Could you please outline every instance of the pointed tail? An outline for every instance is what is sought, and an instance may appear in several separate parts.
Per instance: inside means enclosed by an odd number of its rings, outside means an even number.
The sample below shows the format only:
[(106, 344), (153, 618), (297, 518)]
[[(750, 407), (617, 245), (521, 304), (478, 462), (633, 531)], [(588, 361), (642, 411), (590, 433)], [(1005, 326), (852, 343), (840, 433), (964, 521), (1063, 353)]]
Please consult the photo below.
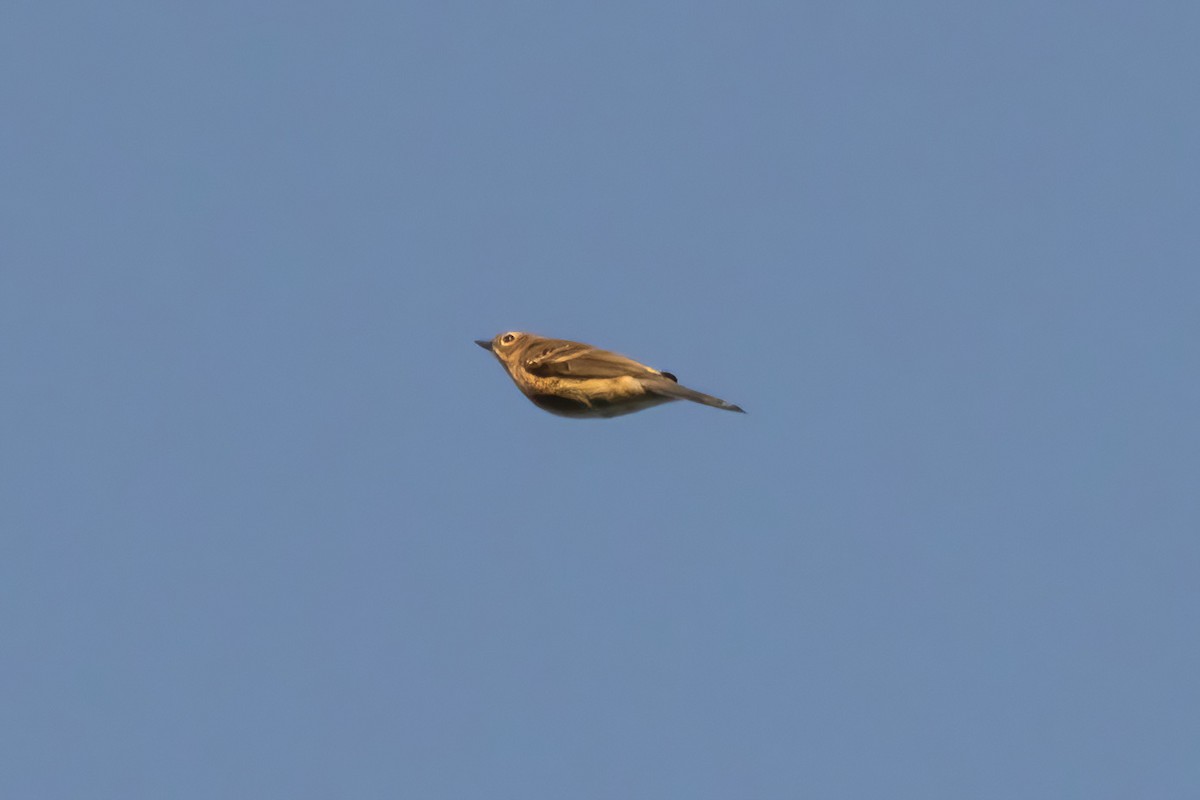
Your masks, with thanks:
[(686, 400), (721, 409), (741, 413), (745, 413), (744, 409), (713, 396), (702, 393), (669, 380), (642, 381), (647, 390), (662, 396)]

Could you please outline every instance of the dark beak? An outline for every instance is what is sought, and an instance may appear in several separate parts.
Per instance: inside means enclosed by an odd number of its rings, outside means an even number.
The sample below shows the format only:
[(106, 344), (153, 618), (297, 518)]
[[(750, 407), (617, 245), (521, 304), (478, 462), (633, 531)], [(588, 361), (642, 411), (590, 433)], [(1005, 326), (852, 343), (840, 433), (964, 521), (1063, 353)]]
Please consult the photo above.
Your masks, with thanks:
[(481, 347), (487, 350), (492, 351), (492, 344), (490, 340), (475, 340), (475, 343)]

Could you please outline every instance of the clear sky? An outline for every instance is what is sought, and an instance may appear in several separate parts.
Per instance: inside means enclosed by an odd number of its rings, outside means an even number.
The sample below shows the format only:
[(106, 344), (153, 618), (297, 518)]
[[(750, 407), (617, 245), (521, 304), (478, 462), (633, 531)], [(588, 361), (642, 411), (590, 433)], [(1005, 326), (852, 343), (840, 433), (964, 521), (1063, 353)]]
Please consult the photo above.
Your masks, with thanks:
[[(1194, 2), (433, 3), (119, 2), (7, 2), (0, 14), (0, 626), (0, 796), (7, 798), (623, 798), (1196, 798), (1200, 793), (1200, 9)], [(747, 409), (746, 416), (680, 403), (609, 421), (569, 421), (536, 410), (472, 341), (512, 328), (586, 341), (628, 354)]]

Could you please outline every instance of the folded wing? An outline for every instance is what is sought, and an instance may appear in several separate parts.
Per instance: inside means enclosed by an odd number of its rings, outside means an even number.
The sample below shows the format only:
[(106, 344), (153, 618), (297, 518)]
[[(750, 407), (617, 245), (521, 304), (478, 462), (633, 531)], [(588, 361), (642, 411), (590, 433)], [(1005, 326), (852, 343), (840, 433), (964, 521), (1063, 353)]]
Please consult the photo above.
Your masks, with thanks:
[(528, 373), (541, 377), (570, 377), (578, 379), (655, 376), (661, 375), (658, 371), (619, 354), (564, 340), (549, 340), (540, 343), (523, 358), (523, 366)]
[(666, 398), (687, 400), (717, 408), (743, 413), (743, 409), (728, 402), (681, 385), (673, 374), (661, 372), (619, 354), (594, 348), (588, 345), (564, 340), (547, 340), (538, 343), (522, 360), (526, 372), (539, 377), (588, 379), (630, 377), (637, 378), (645, 392)]

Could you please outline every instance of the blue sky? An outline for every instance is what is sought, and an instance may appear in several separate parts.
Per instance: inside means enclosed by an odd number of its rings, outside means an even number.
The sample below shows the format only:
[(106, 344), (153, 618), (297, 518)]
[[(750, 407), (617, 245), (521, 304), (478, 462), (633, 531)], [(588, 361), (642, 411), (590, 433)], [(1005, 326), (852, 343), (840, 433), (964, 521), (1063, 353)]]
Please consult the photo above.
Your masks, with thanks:
[[(425, 798), (1183, 798), (1200, 794), (1200, 474), (1199, 11), (1191, 3), (202, 3), (9, 3), (0, 15), (0, 204), (0, 532), (0, 703), (0, 795), (16, 798), (402, 797)], [(744, 406), (745, 417), (681, 403), (610, 421), (567, 421), (534, 409), (472, 340), (513, 328), (593, 342), (678, 374), (682, 382)]]

